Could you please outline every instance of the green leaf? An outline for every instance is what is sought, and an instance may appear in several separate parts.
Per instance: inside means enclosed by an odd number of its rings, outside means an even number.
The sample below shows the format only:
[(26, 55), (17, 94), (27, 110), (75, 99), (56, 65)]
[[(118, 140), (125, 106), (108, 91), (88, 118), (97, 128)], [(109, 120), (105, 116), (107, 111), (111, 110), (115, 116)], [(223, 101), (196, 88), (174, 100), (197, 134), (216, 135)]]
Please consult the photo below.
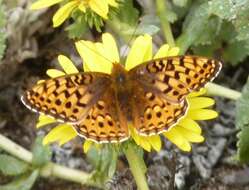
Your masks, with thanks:
[[(210, 35), (205, 35), (207, 36), (206, 37), (210, 36), (208, 40), (207, 38), (206, 41), (211, 43), (204, 43), (205, 39), (200, 37), (195, 43), (194, 45), (196, 45), (191, 49), (193, 50), (195, 54), (205, 56), (211, 57), (216, 53), (214, 52), (218, 52), (226, 63), (231, 63), (232, 65), (236, 65), (244, 60), (249, 54), (249, 40), (239, 41), (236, 38), (237, 33), (235, 30), (235, 28), (231, 23), (227, 22), (223, 22), (221, 26), (216, 28), (220, 28), (219, 30), (219, 34), (217, 35), (212, 35), (211, 29), (207, 29), (206, 31), (210, 31)], [(212, 29), (212, 25), (208, 25), (211, 27)], [(215, 34), (215, 31), (213, 31), (213, 34)]]
[(66, 31), (68, 31), (68, 34), (69, 38), (77, 38), (75, 39), (83, 38), (84, 34), (88, 31), (87, 23), (85, 19), (85, 16), (81, 14), (83, 13), (80, 11), (75, 11), (72, 16), (75, 22), (70, 25), (66, 28)]
[(248, 126), (249, 124), (248, 109), (249, 111), (249, 77), (247, 81), (247, 82), (243, 88), (242, 92), (242, 96), (241, 97), (236, 103), (236, 109), (235, 122), (236, 126), (238, 129), (242, 129)]
[(248, 126), (243, 128), (238, 134), (237, 136), (238, 138), (239, 139), (237, 144), (238, 150), (237, 154), (238, 156), (239, 161), (243, 163), (249, 163), (249, 124)]
[(166, 17), (169, 22), (172, 23), (176, 22), (178, 18), (176, 13), (174, 11), (173, 6), (169, 3), (165, 2), (167, 3), (167, 8)]
[(241, 130), (238, 134), (237, 136), (239, 139), (237, 144), (238, 150), (238, 157), (241, 162), (245, 162), (248, 163), (249, 161), (249, 119), (248, 115), (249, 105), (249, 77), (247, 81), (247, 82), (242, 91), (242, 95), (240, 99), (237, 101), (236, 106), (236, 112), (235, 119), (236, 127)]
[(131, 27), (126, 30), (125, 31), (124, 29), (122, 33), (128, 36), (129, 35), (141, 35), (146, 34), (153, 35), (160, 31), (160, 22), (158, 18), (154, 18), (156, 17), (153, 15), (146, 15), (141, 18), (140, 17), (140, 22), (135, 32), (135, 28)]
[(173, 2), (176, 6), (183, 7), (187, 5), (188, 1), (189, 0), (173, 0)]
[(96, 27), (94, 28), (99, 32), (101, 32), (101, 27), (105, 26), (104, 25), (104, 23), (102, 17), (96, 14), (96, 13), (89, 9), (87, 9), (85, 15), (84, 13), (84, 18), (85, 20), (88, 24), (90, 28)]
[(44, 146), (42, 143), (42, 137), (37, 137), (34, 145), (32, 150), (33, 154), (32, 164), (36, 167), (41, 167), (47, 163), (51, 160), (51, 152), (49, 146)]
[(95, 182), (93, 183), (99, 184), (101, 187), (109, 179), (113, 176), (116, 170), (116, 166), (118, 155), (119, 150), (114, 146), (116, 145), (104, 145), (99, 149), (93, 147), (88, 151), (87, 156), (88, 160), (94, 165), (95, 169), (93, 172), (92, 178), (91, 180)]
[(249, 1), (245, 0), (232, 0), (234, 1), (228, 0), (211, 0), (213, 1), (209, 1), (209, 12), (210, 14), (214, 14), (225, 20), (226, 20), (234, 24), (236, 30), (238, 34), (237, 37), (238, 40), (244, 40), (249, 39), (249, 32), (248, 34), (249, 26), (248, 20), (249, 18)]
[(210, 13), (210, 14), (214, 14), (218, 16), (223, 19), (230, 20), (235, 17), (236, 13), (236, 11), (233, 5), (234, 2), (230, 0), (213, 0), (208, 2)]
[(208, 57), (212, 57), (213, 55), (213, 54), (217, 48), (216, 43), (215, 45), (211, 44), (213, 45), (200, 45), (194, 46), (191, 48), (196, 56), (197, 55)]
[[(127, 0), (120, 4), (117, 14), (111, 19), (116, 19), (120, 21), (121, 23), (126, 25), (127, 24), (131, 26), (135, 26), (137, 23), (139, 17), (139, 13), (137, 9), (133, 6), (133, 1), (131, 0)], [(128, 13), (130, 14), (127, 14)]]
[(119, 8), (116, 14), (111, 16), (111, 23), (110, 21), (106, 22), (113, 27), (112, 28), (116, 31), (119, 32), (120, 35), (126, 38), (126, 40), (128, 40), (130, 39), (130, 35), (133, 35), (136, 28), (138, 24), (139, 14), (138, 10), (133, 6), (133, 1), (131, 0), (127, 0), (125, 1), (119, 5)]
[[(245, 58), (248, 54), (247, 46), (249, 39), (249, 25), (248, 21), (249, 17), (249, 1), (245, 0), (210, 0), (208, 1), (195, 1), (192, 5), (184, 21), (183, 28), (183, 32), (177, 40), (177, 44), (180, 48), (181, 54), (185, 53), (188, 48), (192, 45), (196, 46), (194, 49), (196, 50), (200, 45), (205, 47), (203, 50), (209, 53), (213, 50), (212, 54), (217, 50), (224, 54), (226, 60), (235, 65)], [(242, 44), (241, 48), (238, 47)], [(219, 49), (214, 49), (218, 47)]]
[(249, 21), (248, 23), (249, 17), (249, 6), (248, 8), (244, 8), (243, 6), (243, 10), (245, 11), (241, 11), (239, 15), (238, 13), (237, 19), (234, 22), (234, 26), (235, 26), (237, 33), (238, 31), (237, 39), (240, 40), (248, 40), (249, 38)]
[(234, 42), (229, 44), (224, 50), (225, 50), (223, 55), (224, 59), (226, 62), (230, 62), (232, 65), (236, 65), (244, 60), (249, 54), (249, 41), (236, 41)]
[(6, 21), (6, 15), (2, 0), (0, 0), (0, 60), (1, 60), (4, 54), (6, 47), (6, 33), (5, 29)]
[(4, 185), (0, 185), (0, 189), (3, 190), (30, 190), (35, 182), (37, 178), (39, 175), (39, 170), (34, 170), (31, 175), (26, 176), (28, 175), (22, 176), (20, 177), (8, 184)]
[(8, 155), (2, 154), (0, 154), (0, 171), (5, 175), (14, 175), (12, 176), (18, 175), (24, 173), (28, 170), (28, 164), (13, 157)]
[(222, 25), (222, 21), (219, 17), (213, 16), (214, 17), (209, 17), (208, 22), (209, 23), (203, 26), (203, 31), (205, 32), (201, 32), (199, 36), (194, 42), (193, 44), (196, 45), (206, 45), (211, 44), (216, 42), (216, 38), (219, 34), (222, 29), (221, 27)]
[(180, 47), (180, 52), (181, 54), (185, 52), (188, 48), (191, 45), (201, 36), (204, 31), (206, 25), (207, 27), (208, 23), (208, 19), (209, 17), (208, 10), (208, 3), (206, 2), (201, 4), (198, 2), (197, 2), (193, 4), (189, 11), (188, 15), (187, 15), (183, 25), (183, 31), (181, 35), (177, 40), (177, 46)]

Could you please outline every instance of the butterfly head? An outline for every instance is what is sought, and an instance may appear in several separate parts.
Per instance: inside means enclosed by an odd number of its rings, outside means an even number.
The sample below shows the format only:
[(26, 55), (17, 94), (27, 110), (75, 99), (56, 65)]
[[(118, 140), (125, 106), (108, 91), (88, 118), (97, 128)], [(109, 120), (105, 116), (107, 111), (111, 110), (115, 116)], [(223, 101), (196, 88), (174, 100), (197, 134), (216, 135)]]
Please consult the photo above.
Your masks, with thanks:
[(114, 79), (117, 84), (124, 84), (127, 80), (127, 72), (124, 67), (124, 66), (118, 63), (113, 63), (112, 71), (111, 75), (113, 79)]

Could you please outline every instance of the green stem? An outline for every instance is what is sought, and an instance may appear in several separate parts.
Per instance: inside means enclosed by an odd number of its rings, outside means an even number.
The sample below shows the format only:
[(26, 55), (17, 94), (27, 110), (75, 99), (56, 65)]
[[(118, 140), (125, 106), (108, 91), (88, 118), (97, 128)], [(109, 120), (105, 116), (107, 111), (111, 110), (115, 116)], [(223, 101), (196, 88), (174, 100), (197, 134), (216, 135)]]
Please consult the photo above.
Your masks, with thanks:
[(146, 179), (145, 172), (146, 174), (146, 167), (142, 159), (141, 159), (138, 151), (136, 151), (135, 147), (136, 145), (129, 143), (127, 147), (124, 151), (125, 154), (129, 164), (130, 168), (131, 171), (133, 175), (137, 185), (138, 189), (139, 190), (149, 190), (148, 185)]
[(236, 100), (241, 97), (241, 93), (237, 91), (230, 89), (214, 83), (208, 83), (208, 85), (206, 87), (208, 91), (208, 95), (209, 95), (219, 96), (227, 98), (234, 100)]
[[(42, 177), (48, 177), (46, 178), (53, 176), (70, 181), (82, 184), (90, 185), (95, 186), (90, 180), (91, 176), (90, 174), (77, 170), (68, 168), (60, 165), (50, 162), (47, 164), (42, 168), (41, 169), (40, 173)], [(32, 157), (33, 157), (32, 153), (12, 141), (4, 136), (0, 134), (0, 148), (1, 148), (10, 154), (26, 162), (31, 164), (32, 162)]]
[(167, 7), (165, 1), (166, 0), (156, 0), (157, 13), (159, 17), (164, 34), (165, 37), (168, 44), (172, 47), (176, 46), (175, 45), (175, 43), (173, 35), (171, 29), (170, 24), (167, 18)]

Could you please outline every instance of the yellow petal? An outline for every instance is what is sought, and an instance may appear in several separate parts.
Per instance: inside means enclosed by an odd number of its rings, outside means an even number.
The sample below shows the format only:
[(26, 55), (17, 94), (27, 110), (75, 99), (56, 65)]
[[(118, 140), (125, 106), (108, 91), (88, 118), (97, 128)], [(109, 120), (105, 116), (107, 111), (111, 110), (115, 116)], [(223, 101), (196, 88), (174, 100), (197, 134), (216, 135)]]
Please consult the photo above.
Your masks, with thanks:
[(93, 141), (88, 140), (85, 140), (84, 144), (83, 142), (83, 147), (84, 153), (87, 153), (88, 151), (91, 147), (93, 143)]
[(40, 0), (32, 4), (30, 8), (34, 10), (35, 9), (39, 9), (51, 6), (60, 2), (64, 0)]
[(140, 137), (137, 133), (134, 128), (131, 124), (128, 124), (129, 129), (132, 137), (138, 146), (139, 144), (140, 146)]
[(79, 1), (75, 0), (73, 1), (71, 1), (63, 6), (57, 11), (53, 17), (53, 26), (56, 27), (57, 27), (63, 23), (70, 15), (73, 10), (79, 5)]
[(172, 128), (168, 131), (162, 134), (167, 138), (167, 139), (173, 143), (180, 149), (184, 151), (190, 152), (189, 151), (191, 150), (191, 146), (189, 142), (173, 127), (174, 128)]
[(171, 47), (168, 53), (168, 56), (175, 56), (179, 54), (179, 50), (181, 50), (177, 47), (173, 47), (172, 49)]
[(147, 138), (149, 137), (146, 137), (140, 136), (140, 146), (144, 149), (149, 152), (151, 151), (151, 145), (148, 141)]
[(118, 3), (114, 0), (107, 0), (108, 4), (114, 7), (118, 7)]
[(159, 49), (154, 57), (154, 59), (167, 57), (169, 52), (169, 45), (168, 44), (164, 44), (164, 45), (159, 48), (161, 49)]
[(162, 146), (161, 140), (159, 135), (154, 135), (147, 138), (147, 139), (150, 144), (151, 144), (152, 148), (159, 152), (161, 150), (161, 146)]
[(83, 62), (83, 71), (86, 72), (90, 72), (91, 71), (87, 64), (84, 64)]
[(66, 124), (62, 124), (60, 125), (59, 125), (54, 128), (45, 136), (43, 140), (43, 144), (48, 144), (53, 142), (58, 141), (60, 146), (64, 144), (77, 136), (77, 134), (71, 125)]
[(49, 77), (54, 78), (65, 75), (65, 73), (59, 70), (55, 69), (48, 69), (46, 72), (46, 73)]
[(174, 129), (178, 131), (178, 133), (180, 133), (187, 141), (192, 142), (199, 143), (204, 141), (204, 137), (199, 134), (195, 133), (192, 131), (178, 125), (177, 125), (173, 127), (175, 128)]
[(194, 120), (207, 120), (216, 118), (218, 115), (218, 113), (216, 111), (208, 109), (197, 109), (195, 110), (189, 110), (186, 117), (188, 117)]
[(215, 103), (214, 99), (206, 97), (198, 97), (194, 98), (189, 98), (188, 100), (189, 106), (189, 110), (191, 110), (203, 108), (209, 107), (215, 104)]
[(109, 18), (107, 16), (109, 8), (108, 9), (108, 4), (106, 0), (90, 0), (89, 3), (89, 7), (96, 13), (100, 16), (104, 18), (105, 19)]
[(85, 13), (86, 11), (85, 2), (81, 2), (79, 6), (78, 5), (79, 10), (80, 10)]
[(58, 61), (61, 66), (66, 73), (69, 74), (77, 73), (79, 72), (78, 70), (73, 63), (69, 58), (63, 55), (59, 55), (58, 57)]
[(56, 122), (56, 120), (52, 118), (45, 115), (40, 115), (38, 121), (38, 123), (36, 125), (37, 128), (40, 128), (49, 124)]
[(112, 62), (108, 60), (104, 57), (105, 55), (102, 56), (100, 51), (103, 51), (103, 44), (102, 46), (99, 42), (95, 44), (89, 41), (86, 41), (82, 40), (75, 43), (76, 44), (76, 48), (80, 55), (84, 61), (83, 68), (84, 66), (84, 71), (88, 69), (91, 71), (108, 73), (109, 75), (111, 72), (112, 66)]
[(107, 58), (111, 61), (113, 62), (111, 63), (118, 63), (120, 62), (118, 49), (116, 44), (115, 40), (112, 35), (108, 33), (104, 33), (102, 36), (103, 45), (105, 52), (105, 54), (104, 54), (106, 57)]
[[(89, 70), (90, 71), (99, 71), (99, 63), (94, 63), (96, 62), (95, 60), (98, 56), (99, 58), (99, 51), (98, 53), (93, 42), (89, 41), (82, 40), (75, 43), (76, 48), (81, 57), (84, 62), (83, 67), (83, 68), (85, 72), (88, 68)], [(86, 66), (87, 68), (85, 68)]]
[(137, 145), (141, 146), (142, 148), (149, 152), (151, 151), (151, 145), (148, 140), (149, 137), (140, 136), (137, 132), (135, 128), (134, 128), (132, 124), (128, 124), (129, 128), (129, 129), (131, 133), (132, 138), (133, 138)]
[(152, 59), (152, 37), (149, 35), (145, 34), (145, 35), (137, 37), (133, 44), (129, 53), (126, 60), (125, 66), (126, 70), (129, 70), (138, 65), (144, 62), (148, 61)]
[(197, 92), (192, 92), (186, 97), (190, 98), (200, 96), (206, 94), (207, 90), (206, 88), (202, 88)]
[(193, 120), (189, 118), (185, 117), (186, 118), (181, 119), (177, 125), (178, 125), (194, 132), (194, 133), (201, 134), (202, 130), (199, 125), (198, 123)]

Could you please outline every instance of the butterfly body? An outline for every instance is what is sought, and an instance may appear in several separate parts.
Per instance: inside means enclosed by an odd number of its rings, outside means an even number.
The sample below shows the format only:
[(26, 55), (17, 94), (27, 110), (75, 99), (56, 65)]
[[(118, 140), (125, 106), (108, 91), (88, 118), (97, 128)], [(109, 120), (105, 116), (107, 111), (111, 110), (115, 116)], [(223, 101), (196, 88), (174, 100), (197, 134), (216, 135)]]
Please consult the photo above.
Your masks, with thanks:
[(124, 114), (128, 121), (131, 121), (132, 119), (131, 106), (133, 97), (131, 96), (135, 93), (131, 92), (133, 91), (132, 84), (133, 86), (133, 81), (132, 81), (128, 72), (128, 71), (125, 70), (124, 66), (118, 63), (114, 63), (113, 66), (111, 75), (112, 83), (114, 90), (115, 97), (115, 101), (118, 102), (120, 108), (123, 114)]
[(67, 75), (47, 80), (44, 82), (36, 85), (25, 93), (22, 100), (27, 107), (33, 110), (51, 116), (59, 121), (72, 124), (79, 135), (98, 143), (121, 142), (129, 138), (130, 133), (128, 123), (132, 123), (133, 126), (140, 135), (148, 136), (161, 133), (168, 130), (173, 126), (186, 114), (188, 107), (186, 96), (192, 91), (196, 91), (203, 87), (208, 82), (213, 80), (217, 75), (221, 68), (221, 63), (215, 60), (202, 57), (192, 56), (176, 56), (152, 60), (141, 64), (128, 71), (122, 65), (114, 63), (111, 74), (100, 73), (96, 72), (86, 72)]

